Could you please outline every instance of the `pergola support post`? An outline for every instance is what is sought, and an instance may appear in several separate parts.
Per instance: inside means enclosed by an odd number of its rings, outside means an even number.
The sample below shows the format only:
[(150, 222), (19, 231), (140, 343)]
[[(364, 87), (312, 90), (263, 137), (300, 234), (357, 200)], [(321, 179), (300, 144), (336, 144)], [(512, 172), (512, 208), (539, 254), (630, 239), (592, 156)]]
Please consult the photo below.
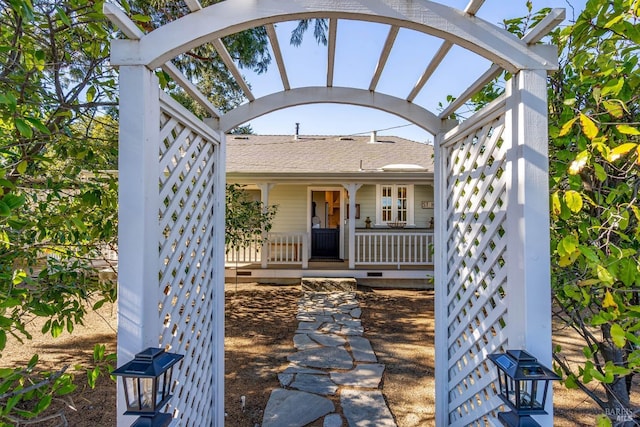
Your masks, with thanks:
[[(507, 322), (508, 328), (508, 348), (527, 350), (546, 366), (552, 366), (552, 326), (550, 276), (549, 264), (550, 254), (550, 230), (548, 185), (547, 74), (545, 70), (524, 70), (516, 74), (507, 85), (506, 118), (508, 136), (511, 140), (511, 146), (507, 153), (507, 171), (511, 178), (508, 184), (507, 222), (508, 250), (507, 256), (508, 280), (507, 300), (509, 309)], [(553, 399), (551, 389), (548, 394), (546, 409), (550, 415), (535, 417), (542, 426), (553, 426)]]
[[(120, 364), (132, 359), (136, 353), (148, 347), (158, 347), (161, 325), (158, 313), (158, 242), (159, 228), (157, 219), (159, 203), (158, 187), (159, 161), (159, 85), (156, 76), (145, 66), (120, 66), (119, 191), (119, 215), (118, 236), (119, 240), (118, 285), (118, 329), (117, 356)], [(126, 409), (122, 385), (118, 382), (118, 426), (129, 425), (135, 418), (122, 415)]]
[[(224, 348), (225, 330), (225, 279), (224, 275), (225, 243), (226, 185), (226, 176), (223, 172), (215, 174), (213, 218), (214, 223), (221, 226), (214, 227), (213, 236), (213, 269), (211, 283), (214, 287), (214, 307), (213, 314), (215, 327), (212, 332), (214, 349), (213, 359), (215, 392), (214, 397), (214, 406), (210, 409), (212, 413), (213, 427), (224, 427), (224, 394), (225, 356)], [(220, 143), (214, 155), (215, 166), (219, 170), (226, 171), (226, 136), (220, 132)]]
[(439, 133), (435, 135), (434, 144), (434, 198), (437, 202), (434, 207), (434, 246), (436, 250), (434, 256), (435, 267), (434, 272), (434, 291), (435, 295), (434, 308), (434, 319), (443, 319), (435, 324), (434, 350), (435, 358), (435, 426), (442, 427), (449, 425), (449, 385), (448, 364), (449, 360), (448, 345), (448, 325), (446, 321), (449, 315), (448, 310), (448, 295), (446, 274), (447, 270), (446, 231), (446, 213), (448, 200), (447, 193), (447, 162), (446, 151), (442, 146), (446, 132), (458, 123), (454, 120), (445, 120)]

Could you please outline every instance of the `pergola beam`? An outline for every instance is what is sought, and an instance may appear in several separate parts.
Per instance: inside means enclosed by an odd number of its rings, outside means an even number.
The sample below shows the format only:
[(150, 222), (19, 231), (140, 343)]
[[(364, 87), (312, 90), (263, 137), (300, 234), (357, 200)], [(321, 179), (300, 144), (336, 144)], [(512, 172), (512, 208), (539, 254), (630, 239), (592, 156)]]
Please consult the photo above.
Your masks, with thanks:
[(369, 91), (375, 91), (376, 88), (393, 46), (399, 31), (399, 26), (393, 25), (390, 29), (379, 59), (373, 76), (371, 82), (369, 86)]
[[(453, 101), (440, 113), (439, 118), (444, 119), (452, 114), (487, 84), (494, 79), (498, 77), (503, 70), (500, 66), (494, 64), (475, 81), (459, 96)], [(532, 45), (538, 42), (565, 19), (565, 9), (552, 9), (538, 24), (521, 38), (528, 45)]]
[(281, 78), (283, 85), (284, 90), (290, 90), (290, 85), (287, 74), (282, 55), (277, 35), (273, 24), (269, 24), (265, 26), (267, 34), (269, 38), (272, 49)]
[(244, 80), (239, 70), (233, 61), (228, 51), (224, 45), (221, 39), (215, 39), (211, 42), (229, 71), (243, 91), (245, 95), (250, 102), (256, 100), (250, 89), (248, 85)]
[(111, 3), (105, 3), (103, 7), (103, 12), (106, 17), (121, 30), (126, 37), (132, 40), (140, 40), (146, 35), (124, 12), (122, 9)]
[[(222, 114), (173, 63), (167, 62), (160, 67), (199, 104), (216, 119), (220, 118)], [(113, 23), (131, 40), (139, 40), (146, 34), (118, 7), (109, 3), (105, 3), (104, 8), (104, 12), (108, 19)]]
[(174, 64), (170, 62), (168, 62), (161, 67), (178, 85), (184, 89), (187, 94), (188, 94), (210, 114), (214, 118), (218, 119), (223, 115), (209, 100)]
[[(410, 93), (407, 97), (407, 101), (412, 102), (420, 92), (444, 59), (453, 46), (453, 43), (449, 41), (444, 41), (430, 62)], [(483, 4), (484, 4), (485, 0), (470, 0), (464, 11), (468, 14), (474, 16)]]
[(444, 41), (432, 59), (414, 87), (410, 93), (407, 97), (407, 101), (412, 102), (422, 89), (428, 80), (439, 66), (444, 58), (452, 47), (453, 43), (449, 41)]
[(337, 19), (331, 18), (329, 21), (328, 44), (328, 54), (327, 77), (327, 87), (332, 87), (333, 85), (335, 62), (336, 39), (337, 31)]

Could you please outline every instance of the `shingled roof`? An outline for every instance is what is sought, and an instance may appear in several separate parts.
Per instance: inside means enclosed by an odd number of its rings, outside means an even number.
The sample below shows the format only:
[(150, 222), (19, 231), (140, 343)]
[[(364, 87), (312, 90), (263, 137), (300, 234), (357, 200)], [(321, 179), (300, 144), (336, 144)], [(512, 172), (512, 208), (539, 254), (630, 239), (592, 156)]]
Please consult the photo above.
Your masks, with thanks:
[(433, 173), (433, 146), (398, 137), (386, 136), (378, 136), (373, 143), (370, 136), (300, 136), (296, 139), (293, 135), (227, 135), (227, 174), (240, 173), (245, 174), (268, 173), (316, 173), (337, 174), (371, 172), (385, 170), (390, 171), (411, 170), (415, 172)]

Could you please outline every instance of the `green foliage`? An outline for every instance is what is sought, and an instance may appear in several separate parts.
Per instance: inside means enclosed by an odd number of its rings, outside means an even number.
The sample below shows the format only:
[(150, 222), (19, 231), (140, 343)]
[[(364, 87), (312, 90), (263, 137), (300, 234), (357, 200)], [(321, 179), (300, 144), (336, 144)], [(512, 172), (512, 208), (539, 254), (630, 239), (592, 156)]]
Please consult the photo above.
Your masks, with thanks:
[[(633, 410), (629, 398), (632, 375), (640, 371), (640, 302), (638, 291), (640, 284), (640, 208), (638, 202), (640, 183), (640, 108), (639, 32), (637, 22), (638, 0), (610, 2), (589, 1), (574, 24), (554, 33), (553, 40), (562, 53), (560, 70), (550, 77), (550, 169), (552, 236), (552, 286), (559, 311), (557, 315), (583, 337), (586, 362), (575, 369), (560, 352), (554, 355), (567, 386), (582, 388), (608, 415)], [(599, 381), (607, 392), (604, 400), (592, 393), (586, 384)], [(610, 425), (610, 420), (603, 417), (597, 425)]]
[(273, 219), (276, 213), (277, 206), (265, 206), (260, 200), (252, 200), (242, 186), (235, 184), (228, 184), (226, 190), (226, 209), (225, 240), (226, 248), (236, 250), (254, 244), (261, 245), (263, 238), (263, 233), (268, 232), (271, 228)]
[[(583, 390), (604, 412), (597, 420), (597, 425), (636, 425), (633, 420), (617, 420), (618, 414), (634, 414), (630, 399), (632, 376), (640, 371), (640, 207), (637, 200), (640, 187), (640, 70), (638, 66), (640, 33), (638, 22), (640, 4), (639, 0), (618, 0), (611, 2), (589, 0), (574, 24), (553, 32), (549, 41), (559, 47), (561, 68), (550, 76), (549, 106), (552, 284), (556, 316), (583, 339), (585, 363), (569, 362), (560, 346), (554, 350), (555, 369), (566, 387)], [(504, 21), (506, 29), (521, 37), (546, 14), (547, 10), (533, 13), (531, 2), (527, 2), (529, 16)], [(503, 92), (502, 83), (511, 77), (507, 74), (474, 97), (469, 104), (471, 110), (478, 110)], [(598, 382), (605, 390), (605, 398), (597, 394), (587, 384)]]
[(43, 372), (37, 373), (35, 369), (38, 361), (37, 354), (30, 361), (26, 367), (13, 369), (7, 368), (0, 369), (0, 426), (13, 426), (24, 420), (32, 420), (48, 409), (54, 396), (62, 396), (73, 392), (76, 388), (72, 381), (73, 377), (65, 372), (66, 367), (56, 372)]

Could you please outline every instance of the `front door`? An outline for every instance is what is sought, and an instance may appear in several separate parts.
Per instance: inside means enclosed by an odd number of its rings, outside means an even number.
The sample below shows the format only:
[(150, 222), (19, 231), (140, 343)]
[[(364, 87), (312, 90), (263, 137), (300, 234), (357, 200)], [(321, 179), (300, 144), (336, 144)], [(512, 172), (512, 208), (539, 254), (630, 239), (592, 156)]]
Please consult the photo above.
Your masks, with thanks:
[(341, 191), (312, 191), (311, 198), (312, 203), (311, 210), (311, 257), (317, 259), (339, 259), (340, 253), (340, 249), (339, 244), (340, 240), (341, 202)]

